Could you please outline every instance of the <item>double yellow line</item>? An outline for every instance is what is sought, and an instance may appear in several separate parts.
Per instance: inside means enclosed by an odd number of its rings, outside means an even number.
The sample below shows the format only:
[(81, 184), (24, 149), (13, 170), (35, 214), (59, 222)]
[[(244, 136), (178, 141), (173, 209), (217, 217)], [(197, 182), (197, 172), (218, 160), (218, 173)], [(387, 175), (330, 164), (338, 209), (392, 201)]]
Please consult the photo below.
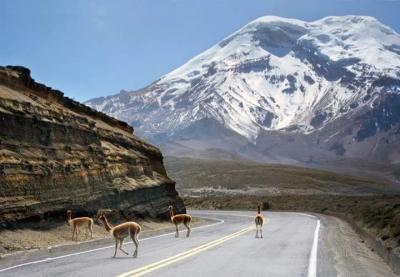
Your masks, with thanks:
[(250, 231), (254, 229), (253, 225), (252, 227), (248, 227), (239, 231), (226, 236), (221, 238), (207, 243), (192, 249), (176, 255), (148, 265), (142, 267), (116, 276), (118, 277), (141, 276), (147, 274), (154, 271), (172, 264), (185, 259), (219, 245), (225, 242), (241, 235)]

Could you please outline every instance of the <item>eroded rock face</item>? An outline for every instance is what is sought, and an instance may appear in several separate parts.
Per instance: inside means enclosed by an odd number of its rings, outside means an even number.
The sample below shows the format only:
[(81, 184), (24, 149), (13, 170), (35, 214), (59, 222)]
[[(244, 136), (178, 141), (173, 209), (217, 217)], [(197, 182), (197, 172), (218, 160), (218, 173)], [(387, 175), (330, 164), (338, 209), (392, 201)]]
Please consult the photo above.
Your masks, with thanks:
[(162, 154), (157, 148), (141, 140), (133, 134), (133, 128), (124, 122), (117, 120), (63, 96), (61, 92), (37, 83), (31, 78), (29, 68), (7, 66), (0, 68), (0, 224), (4, 226), (28, 220), (33, 220), (46, 216), (64, 215), (66, 209), (72, 209), (77, 212), (93, 213), (102, 208), (115, 209), (128, 218), (139, 216), (161, 217), (165, 215), (169, 204), (173, 204), (179, 212), (184, 212), (185, 208), (175, 189), (175, 182), (168, 178), (164, 167)]

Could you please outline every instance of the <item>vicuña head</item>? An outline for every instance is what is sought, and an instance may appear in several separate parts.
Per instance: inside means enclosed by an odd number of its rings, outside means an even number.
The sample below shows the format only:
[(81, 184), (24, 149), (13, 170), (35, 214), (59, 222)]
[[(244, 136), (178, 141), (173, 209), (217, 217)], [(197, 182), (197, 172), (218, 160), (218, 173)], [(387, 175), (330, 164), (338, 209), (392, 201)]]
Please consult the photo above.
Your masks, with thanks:
[(171, 220), (173, 219), (171, 218), (175, 215), (174, 214), (173, 206), (169, 205), (168, 209)]

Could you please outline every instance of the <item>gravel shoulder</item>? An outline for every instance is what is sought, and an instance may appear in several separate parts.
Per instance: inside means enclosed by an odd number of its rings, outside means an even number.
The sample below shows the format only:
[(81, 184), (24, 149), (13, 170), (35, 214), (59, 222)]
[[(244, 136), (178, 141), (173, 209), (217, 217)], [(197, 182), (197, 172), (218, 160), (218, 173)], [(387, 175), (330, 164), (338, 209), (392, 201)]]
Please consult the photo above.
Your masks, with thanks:
[(365, 242), (352, 228), (347, 222), (332, 216), (325, 216), (320, 216), (321, 224), (321, 235), (319, 241), (320, 245), (318, 275), (323, 276), (383, 276), (388, 277), (393, 276), (397, 276), (378, 254), (372, 249), (367, 246)]

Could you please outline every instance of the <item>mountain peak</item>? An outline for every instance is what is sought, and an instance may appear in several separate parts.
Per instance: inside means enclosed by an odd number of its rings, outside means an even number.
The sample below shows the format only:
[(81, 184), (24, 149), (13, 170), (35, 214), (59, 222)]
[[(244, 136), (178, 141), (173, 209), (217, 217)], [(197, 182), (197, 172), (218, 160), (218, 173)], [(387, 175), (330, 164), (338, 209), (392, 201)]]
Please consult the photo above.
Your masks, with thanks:
[(303, 25), (307, 22), (297, 19), (289, 18), (277, 16), (269, 15), (265, 15), (267, 16), (262, 16), (252, 21), (246, 25), (245, 26), (245, 27), (251, 25), (256, 24), (260, 24), (282, 23), (287, 23), (295, 25)]
[[(306, 135), (322, 131), (335, 122), (378, 106), (377, 102), (387, 95), (399, 93), (400, 65), (400, 36), (395, 32), (372, 17), (347, 15), (349, 16), (333, 16), (310, 22), (272, 16), (266, 16), (256, 19), (204, 52), (194, 57), (183, 65), (139, 92), (112, 97), (105, 102), (87, 102), (92, 106), (136, 125), (138, 132), (143, 132), (147, 136), (165, 140), (173, 139), (195, 123), (204, 119), (216, 121), (217, 125), (234, 132), (254, 144), (264, 132), (297, 133)], [(368, 123), (378, 127), (379, 123)], [(372, 136), (376, 131), (367, 134)]]

